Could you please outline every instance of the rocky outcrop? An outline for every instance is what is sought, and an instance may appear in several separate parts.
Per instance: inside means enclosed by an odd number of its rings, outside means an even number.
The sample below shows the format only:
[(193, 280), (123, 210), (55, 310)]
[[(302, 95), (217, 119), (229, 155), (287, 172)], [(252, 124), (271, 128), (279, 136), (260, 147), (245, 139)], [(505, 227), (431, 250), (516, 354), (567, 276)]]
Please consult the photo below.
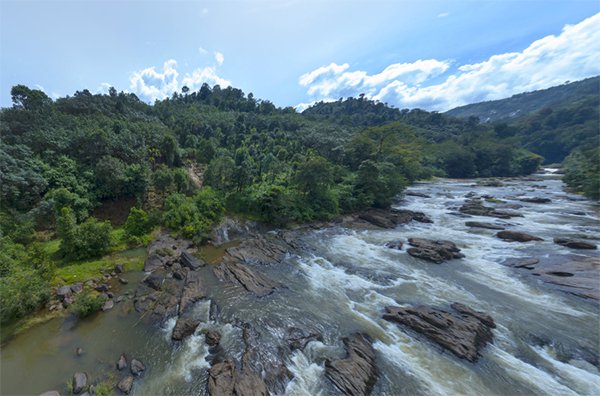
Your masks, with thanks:
[(299, 238), (295, 232), (287, 230), (282, 230), (278, 232), (277, 237), (285, 242), (289, 246), (296, 250), (311, 250), (311, 247), (303, 241), (299, 239)]
[(143, 363), (136, 359), (132, 359), (131, 364), (131, 373), (136, 376), (141, 374), (145, 369), (145, 367), (143, 364)]
[(414, 220), (419, 222), (428, 223), (432, 223), (434, 222), (421, 212), (414, 212), (409, 210), (391, 209), (388, 210), (372, 208), (362, 212), (357, 217), (373, 225), (384, 228), (394, 228), (398, 225), (408, 223)]
[(77, 394), (79, 393), (87, 387), (89, 380), (89, 375), (85, 372), (78, 372), (73, 375), (72, 382), (73, 394)]
[(461, 213), (478, 216), (485, 216), (499, 218), (504, 219), (508, 219), (514, 217), (523, 217), (522, 214), (515, 212), (511, 212), (498, 210), (491, 207), (487, 207), (482, 204), (479, 200), (473, 199), (475, 200), (469, 200), (464, 204), (459, 209)]
[(181, 253), (180, 261), (182, 266), (194, 271), (202, 267), (207, 264), (202, 260), (197, 258), (186, 252), (182, 252), (184, 253)]
[(156, 273), (152, 273), (144, 278), (141, 282), (147, 285), (151, 288), (155, 290), (160, 290), (162, 286), (162, 283), (164, 279), (161, 275)]
[(252, 238), (265, 233), (273, 229), (273, 227), (265, 223), (245, 219), (240, 217), (232, 216), (227, 216), (218, 224), (214, 226), (210, 234), (210, 240), (215, 245), (220, 245), (229, 242)]
[(414, 247), (407, 249), (407, 252), (412, 256), (436, 263), (440, 263), (447, 260), (464, 258), (465, 257), (456, 246), (453, 242), (441, 240), (432, 240), (420, 238), (409, 238), (409, 244)]
[(165, 234), (161, 235), (154, 241), (149, 242), (147, 249), (147, 254), (151, 255), (154, 253), (161, 254), (159, 253), (170, 251), (170, 256), (176, 258), (180, 256), (190, 246), (191, 242), (182, 238), (172, 238), (170, 235)]
[(237, 246), (226, 249), (227, 253), (235, 259), (239, 261), (252, 264), (273, 265), (277, 265), (281, 263), (285, 257), (288, 250), (274, 241), (263, 238), (255, 238), (257, 239), (247, 240), (242, 242)]
[(512, 231), (500, 231), (495, 235), (499, 238), (509, 242), (519, 242), (540, 241), (544, 240), (541, 238), (524, 233)]
[(126, 394), (130, 394), (133, 383), (133, 376), (127, 376), (127, 377), (123, 379), (118, 383), (117, 388), (122, 392)]
[(327, 359), (325, 362), (325, 376), (345, 395), (369, 395), (373, 389), (378, 377), (375, 365), (375, 353), (371, 343), (362, 333), (354, 333), (343, 340), (344, 345), (347, 355), (344, 359)]
[(548, 203), (552, 202), (552, 200), (548, 198), (532, 197), (534, 198), (523, 198), (519, 200), (522, 202), (533, 203), (537, 203), (541, 204), (544, 203)]
[(297, 350), (303, 351), (307, 344), (312, 341), (323, 341), (322, 334), (312, 329), (308, 328), (303, 328), (291, 327), (286, 330), (285, 340), (291, 351)]
[(207, 290), (205, 282), (202, 276), (198, 272), (192, 271), (187, 274), (186, 278), (185, 283), (182, 290), (179, 307), (179, 315), (181, 315), (185, 310), (196, 302), (202, 299), (206, 298)]
[(403, 244), (401, 241), (390, 241), (385, 244), (385, 248), (386, 247), (391, 249), (402, 250)]
[(493, 335), (491, 329), (495, 327), (493, 319), (485, 313), (476, 311), (461, 304), (454, 303), (452, 307), (456, 313), (446, 311), (429, 307), (399, 307), (389, 306), (385, 308), (387, 313), (383, 315), (383, 319), (399, 324), (401, 329), (412, 335), (420, 335), (449, 351), (458, 357), (476, 363), (480, 356), (479, 351), (488, 343), (493, 342)]
[(266, 396), (270, 395), (264, 383), (258, 374), (251, 369), (237, 368), (233, 359), (228, 359), (224, 361), (216, 364), (208, 370), (209, 376), (207, 384), (208, 394), (212, 396), (231, 396), (235, 395), (254, 396)]
[(195, 331), (199, 325), (199, 322), (195, 321), (185, 318), (179, 318), (177, 321), (172, 334), (172, 340), (177, 341), (181, 341), (186, 338), (194, 334)]
[(272, 293), (278, 288), (284, 287), (284, 285), (279, 282), (272, 280), (246, 265), (242, 263), (229, 263), (221, 262), (218, 266), (214, 267), (213, 271), (218, 279), (223, 282), (229, 282), (244, 287), (247, 291), (252, 293), (259, 297), (263, 297)]
[(466, 222), (465, 225), (469, 227), (480, 228), (490, 229), (495, 230), (503, 230), (506, 228), (497, 225), (489, 224), (491, 223), (475, 222)]
[(162, 285), (162, 291), (155, 291), (140, 283), (136, 292), (134, 306), (137, 312), (144, 313), (151, 311), (151, 315), (146, 317), (163, 322), (169, 318), (177, 315), (177, 307), (182, 286), (173, 279), (166, 279)]
[(154, 255), (149, 255), (146, 259), (144, 264), (143, 271), (147, 272), (151, 272), (161, 268), (165, 265), (163, 265), (163, 260), (160, 255), (152, 254)]
[(570, 239), (568, 238), (562, 238), (554, 238), (554, 243), (563, 246), (573, 249), (597, 249), (597, 245), (593, 243), (587, 241)]

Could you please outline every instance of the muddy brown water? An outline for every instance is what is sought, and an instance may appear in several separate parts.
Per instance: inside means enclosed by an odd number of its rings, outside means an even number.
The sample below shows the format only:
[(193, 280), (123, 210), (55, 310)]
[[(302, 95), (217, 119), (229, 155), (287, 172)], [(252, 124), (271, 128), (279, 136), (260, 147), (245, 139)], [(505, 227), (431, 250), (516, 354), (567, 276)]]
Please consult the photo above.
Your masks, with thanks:
[[(335, 395), (337, 391), (324, 376), (324, 359), (344, 356), (341, 340), (353, 331), (363, 331), (373, 339), (379, 376), (372, 395), (600, 395), (599, 368), (589, 362), (589, 356), (598, 356), (600, 333), (599, 304), (564, 294), (499, 263), (504, 259), (559, 254), (573, 254), (597, 257), (599, 251), (575, 252), (552, 243), (553, 236), (582, 237), (599, 242), (598, 205), (563, 192), (560, 180), (548, 176), (538, 181), (514, 181), (507, 187), (475, 187), (472, 181), (446, 180), (419, 184), (410, 188), (433, 198), (408, 197), (404, 208), (425, 212), (435, 224), (412, 223), (390, 230), (335, 228), (301, 233), (301, 238), (315, 250), (286, 258), (284, 266), (255, 268), (288, 287), (265, 298), (256, 298), (235, 286), (219, 283), (208, 266), (201, 269), (211, 297), (223, 311), (218, 322), (208, 320), (208, 302), (200, 302), (183, 315), (203, 322), (193, 336), (176, 346), (169, 339), (176, 319), (171, 319), (163, 328), (139, 322), (139, 314), (127, 314), (131, 303), (119, 303), (110, 311), (96, 313), (84, 320), (56, 319), (24, 332), (2, 347), (1, 394), (6, 395), (36, 395), (53, 388), (66, 395), (66, 381), (77, 371), (87, 371), (95, 379), (110, 371), (118, 381), (114, 365), (124, 351), (145, 364), (148, 370), (134, 382), (132, 395), (205, 395), (208, 350), (202, 332), (215, 329), (223, 334), (222, 345), (230, 357), (240, 357), (244, 347), (239, 329), (231, 324), (237, 318), (250, 323), (260, 332), (263, 345), (280, 344), (287, 326), (309, 326), (323, 333), (323, 342), (311, 342), (303, 352), (296, 351), (286, 358), (286, 365), (296, 376), (287, 386), (285, 395)], [(404, 334), (398, 327), (382, 319), (384, 306), (420, 304), (446, 308), (454, 301), (491, 314), (497, 324), (494, 344), (485, 348), (478, 364), (468, 363)], [(406, 241), (411, 236), (455, 241), (467, 258), (436, 265), (408, 256), (405, 251), (393, 251), (383, 246), (390, 240)], [(521, 203), (524, 217), (505, 220), (477, 217), (466, 219), (451, 215), (471, 191), (479, 195), (491, 195), (510, 204)], [(487, 221), (544, 238), (544, 242), (507, 243), (494, 237), (495, 231), (465, 227), (465, 221)], [(551, 197), (551, 204), (522, 203), (513, 198), (520, 196)], [(218, 259), (226, 247), (202, 249), (206, 262)], [(125, 273), (131, 282), (119, 292), (134, 289), (144, 273)], [(87, 353), (76, 358), (74, 348), (82, 347)], [(503, 203), (485, 203), (498, 208)]]

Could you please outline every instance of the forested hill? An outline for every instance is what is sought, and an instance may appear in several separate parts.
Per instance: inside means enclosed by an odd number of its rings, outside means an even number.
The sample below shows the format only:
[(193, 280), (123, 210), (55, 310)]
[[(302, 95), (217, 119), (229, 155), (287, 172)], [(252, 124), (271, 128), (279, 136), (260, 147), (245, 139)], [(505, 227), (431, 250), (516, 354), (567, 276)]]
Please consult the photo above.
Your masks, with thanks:
[(553, 87), (547, 89), (530, 92), (521, 93), (505, 99), (483, 102), (457, 107), (446, 112), (446, 114), (460, 118), (477, 117), (484, 123), (490, 123), (499, 120), (509, 123), (514, 122), (520, 117), (543, 109), (549, 107), (556, 111), (565, 108), (570, 107), (591, 95), (598, 95), (600, 92), (600, 76), (598, 76), (575, 82), (568, 82), (562, 85)]

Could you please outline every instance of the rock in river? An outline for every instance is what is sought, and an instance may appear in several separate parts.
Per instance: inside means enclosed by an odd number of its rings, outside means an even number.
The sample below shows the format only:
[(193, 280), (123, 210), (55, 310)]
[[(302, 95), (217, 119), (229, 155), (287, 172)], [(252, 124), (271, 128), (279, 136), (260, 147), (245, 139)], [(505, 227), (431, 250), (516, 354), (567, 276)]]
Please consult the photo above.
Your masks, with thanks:
[(554, 238), (554, 243), (563, 246), (574, 249), (597, 249), (597, 245), (593, 243), (587, 241), (570, 239), (568, 238)]
[(347, 355), (344, 359), (325, 360), (325, 376), (345, 395), (369, 395), (378, 377), (376, 369), (374, 364), (375, 360), (375, 353), (371, 343), (362, 333), (354, 333), (343, 340)]
[(72, 382), (73, 390), (73, 394), (77, 394), (79, 393), (87, 386), (89, 378), (88, 374), (85, 372), (77, 372), (73, 377)]
[(270, 394), (261, 378), (256, 372), (249, 368), (237, 368), (233, 359), (228, 359), (224, 361), (216, 364), (208, 370), (209, 375), (207, 387), (209, 395), (214, 396), (230, 396), (234, 395), (255, 396), (267, 396)]
[(120, 371), (127, 367), (127, 363), (125, 355), (122, 355), (116, 364), (116, 368)]
[(152, 273), (143, 279), (142, 282), (149, 286), (151, 288), (155, 290), (159, 290), (161, 289), (161, 285), (164, 279), (161, 275), (156, 273)]
[(185, 318), (179, 318), (177, 321), (172, 334), (172, 339), (175, 341), (181, 341), (191, 335), (193, 335), (196, 329), (199, 325), (199, 322), (195, 321)]
[(479, 357), (479, 350), (493, 341), (493, 335), (491, 329), (496, 327), (492, 318), (486, 313), (473, 310), (461, 304), (456, 303), (451, 306), (457, 313), (450, 312), (430, 307), (399, 307), (389, 306), (384, 309), (388, 312), (382, 316), (386, 320), (399, 324), (401, 329), (406, 331), (410, 334), (419, 334), (434, 342), (438, 345), (448, 350), (458, 357), (475, 363)]
[(540, 241), (544, 240), (541, 238), (524, 233), (511, 231), (500, 231), (495, 235), (499, 238), (509, 242), (519, 242)]
[(148, 256), (145, 261), (143, 270), (146, 272), (153, 271), (163, 267), (163, 262), (162, 257), (156, 254), (152, 255)]
[(400, 241), (390, 241), (385, 244), (385, 247), (387, 247), (391, 249), (402, 250), (403, 243)]
[(322, 335), (318, 332), (312, 329), (306, 329), (291, 327), (287, 329), (285, 339), (288, 345), (292, 351), (297, 350), (303, 351), (307, 344), (312, 341), (323, 341)]
[(184, 253), (181, 253), (180, 261), (182, 266), (188, 268), (192, 270), (196, 270), (202, 267), (207, 264), (202, 260), (197, 258), (186, 252), (182, 252)]
[(60, 395), (57, 391), (53, 390), (52, 391), (48, 391), (41, 394), (38, 396), (60, 396)]
[(411, 256), (423, 259), (437, 263), (440, 263), (446, 260), (463, 258), (465, 257), (456, 246), (453, 242), (441, 240), (432, 240), (420, 238), (409, 238), (409, 244), (414, 247), (406, 250)]
[(131, 390), (133, 382), (133, 376), (128, 376), (119, 382), (117, 386), (120, 391), (126, 394), (129, 394)]
[(140, 361), (136, 359), (132, 359), (131, 364), (131, 373), (136, 376), (141, 374), (145, 369), (145, 367)]
[(205, 282), (203, 278), (197, 271), (192, 271), (187, 274), (184, 286), (181, 295), (179, 309), (179, 316), (190, 306), (197, 301), (206, 298), (207, 289)]
[(236, 259), (240, 261), (253, 264), (272, 265), (280, 264), (285, 257), (287, 252), (287, 249), (274, 241), (263, 238), (259, 238), (255, 239), (244, 241), (237, 246), (226, 249), (227, 253)]
[(477, 222), (466, 222), (465, 225), (469, 227), (479, 228), (483, 228), (495, 230), (504, 230), (504, 228), (500, 226), (494, 225), (489, 223)]
[(248, 291), (260, 297), (268, 295), (274, 292), (276, 288), (283, 287), (285, 286), (279, 282), (270, 279), (246, 265), (242, 263), (221, 263), (212, 269), (219, 280), (223, 282), (227, 281), (242, 286)]

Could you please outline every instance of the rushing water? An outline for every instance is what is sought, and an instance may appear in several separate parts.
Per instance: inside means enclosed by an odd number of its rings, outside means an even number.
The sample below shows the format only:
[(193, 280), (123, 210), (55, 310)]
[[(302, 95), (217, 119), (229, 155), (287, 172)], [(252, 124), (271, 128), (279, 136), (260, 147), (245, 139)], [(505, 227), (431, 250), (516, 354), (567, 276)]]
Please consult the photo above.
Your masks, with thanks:
[[(23, 333), (2, 348), (1, 394), (38, 394), (51, 388), (67, 393), (64, 383), (77, 371), (88, 371), (95, 379), (110, 368), (124, 351), (146, 363), (147, 371), (134, 384), (133, 395), (203, 395), (206, 388), (207, 350), (202, 333), (206, 330), (218, 330), (223, 336), (221, 344), (229, 356), (240, 358), (242, 351), (241, 330), (229, 323), (235, 318), (251, 323), (261, 334), (261, 342), (279, 344), (288, 326), (309, 326), (323, 333), (323, 342), (311, 342), (303, 352), (297, 351), (287, 357), (286, 364), (296, 377), (287, 386), (286, 395), (336, 395), (336, 390), (324, 376), (324, 359), (344, 356), (341, 339), (356, 331), (366, 332), (373, 340), (379, 377), (372, 395), (600, 395), (600, 374), (596, 366), (576, 357), (565, 359), (565, 351), (576, 350), (598, 353), (600, 337), (598, 304), (556, 291), (499, 263), (506, 258), (574, 253), (568, 249), (551, 243), (554, 236), (599, 239), (598, 206), (588, 201), (575, 201), (561, 190), (561, 181), (547, 176), (541, 181), (518, 181), (504, 187), (474, 187), (472, 181), (443, 181), (417, 184), (410, 190), (429, 194), (432, 198), (408, 197), (402, 208), (425, 212), (435, 224), (412, 223), (390, 230), (332, 228), (302, 233), (301, 238), (315, 248), (311, 253), (288, 257), (286, 268), (257, 268), (264, 274), (288, 287), (260, 300), (232, 286), (219, 283), (208, 267), (201, 269), (209, 290), (209, 295), (222, 309), (221, 320), (215, 323), (208, 320), (209, 303), (199, 303), (185, 315), (203, 322), (193, 336), (174, 347), (169, 338), (176, 319), (171, 319), (163, 329), (137, 322), (138, 315), (127, 315), (131, 302), (117, 304), (112, 311), (97, 313), (85, 320), (57, 319)], [(461, 302), (477, 310), (488, 312), (495, 320), (494, 344), (486, 347), (479, 362), (473, 365), (404, 334), (397, 326), (382, 319), (384, 306), (418, 304), (446, 308), (453, 302)], [(465, 202), (471, 190), (479, 196), (488, 194), (511, 203), (520, 203), (506, 197), (525, 196), (550, 197), (552, 204), (521, 203), (525, 206), (518, 210), (525, 217), (506, 220), (473, 217), (466, 219), (449, 214)], [(385, 243), (392, 240), (406, 241), (410, 237), (452, 240), (460, 247), (467, 258), (436, 265), (413, 258), (405, 252), (385, 248)], [(493, 236), (497, 231), (465, 227), (468, 220), (508, 224), (507, 229), (525, 232), (544, 238), (545, 242), (507, 243)], [(123, 288), (133, 288), (141, 276), (130, 272), (131, 283)], [(74, 357), (73, 350), (77, 345), (88, 352), (81, 357)], [(502, 207), (502, 203), (485, 203), (489, 206)], [(547, 340), (544, 345), (534, 340)]]

